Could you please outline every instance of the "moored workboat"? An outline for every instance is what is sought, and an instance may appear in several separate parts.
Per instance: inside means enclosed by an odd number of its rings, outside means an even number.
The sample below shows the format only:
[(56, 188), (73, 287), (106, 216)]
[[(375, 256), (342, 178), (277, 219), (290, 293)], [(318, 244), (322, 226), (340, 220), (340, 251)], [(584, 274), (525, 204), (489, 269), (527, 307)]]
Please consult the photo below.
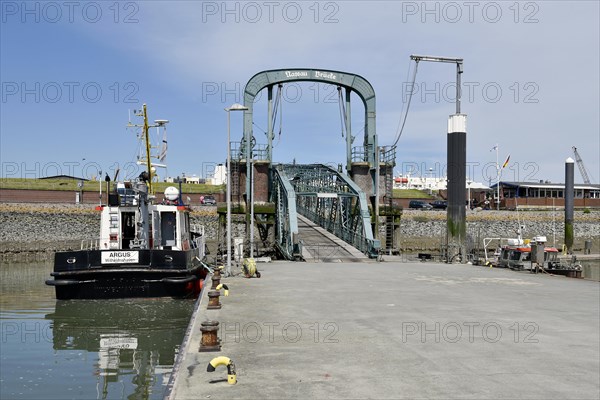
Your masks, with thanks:
[[(148, 192), (152, 176), (151, 164), (148, 160), (148, 171), (143, 172), (135, 181), (115, 185), (114, 191), (108, 194), (108, 204), (95, 207), (101, 213), (99, 239), (83, 242), (81, 250), (56, 252), (54, 262), (53, 279), (47, 280), (47, 284), (55, 287), (57, 299), (82, 299), (168, 296), (182, 298), (198, 296), (207, 271), (202, 261), (204, 257), (204, 233), (201, 226), (192, 226), (190, 222), (190, 208), (183, 204), (179, 190), (174, 187), (167, 187), (161, 204), (155, 204), (155, 196)], [(145, 134), (147, 139), (147, 119), (144, 106)]]
[[(501, 238), (488, 238), (484, 240), (484, 249), (490, 243), (490, 239), (502, 241), (506, 241), (506, 244), (501, 245), (494, 253), (495, 258), (488, 262), (494, 267), (508, 268), (519, 271), (526, 270), (533, 272), (545, 272), (557, 275), (563, 275), (573, 277), (581, 277), (581, 265), (576, 263), (566, 264), (559, 260), (559, 250), (555, 247), (546, 245), (547, 240), (545, 236), (539, 236), (535, 237), (531, 240), (523, 240), (519, 234), (518, 238), (503, 239)], [(532, 243), (539, 247), (543, 247), (543, 261), (534, 260), (532, 256)]]
[[(497, 266), (519, 270), (529, 269), (531, 264), (531, 256), (532, 252), (531, 241), (521, 239), (520, 237), (515, 239), (508, 239), (506, 245), (502, 246), (500, 254), (497, 261)], [(541, 246), (544, 246), (544, 259), (543, 263), (545, 266), (552, 265), (557, 261), (558, 250), (553, 247), (545, 246), (546, 238), (541, 236), (533, 238), (533, 242)]]

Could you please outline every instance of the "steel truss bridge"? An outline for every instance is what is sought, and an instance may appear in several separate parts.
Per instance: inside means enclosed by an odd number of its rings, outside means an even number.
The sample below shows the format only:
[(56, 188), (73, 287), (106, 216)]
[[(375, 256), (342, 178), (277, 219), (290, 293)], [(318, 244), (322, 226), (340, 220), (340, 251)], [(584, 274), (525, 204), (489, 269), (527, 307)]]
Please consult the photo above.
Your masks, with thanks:
[(379, 249), (379, 240), (374, 239), (371, 223), (371, 218), (365, 193), (345, 174), (325, 165), (319, 164), (302, 165), (290, 164), (274, 165), (271, 170), (273, 177), (272, 200), (276, 205), (276, 243), (279, 250), (286, 258), (293, 259), (298, 258), (301, 253), (302, 243), (298, 235), (298, 214), (302, 215), (364, 253), (372, 257), (376, 257)]
[[(230, 157), (232, 162), (229, 178), (232, 182), (231, 201), (238, 204), (234, 207), (240, 213), (246, 213), (246, 243), (249, 242), (250, 254), (254, 254), (254, 225), (258, 224), (260, 239), (265, 243), (274, 243), (280, 254), (289, 259), (297, 259), (302, 257), (302, 242), (298, 227), (298, 216), (302, 215), (370, 257), (376, 257), (381, 246), (378, 236), (380, 219), (374, 216), (384, 216), (386, 221), (385, 249), (392, 249), (394, 242), (393, 231), (399, 227), (398, 215), (388, 211), (392, 209), (392, 178), (395, 159), (395, 149), (384, 149), (378, 145), (375, 122), (376, 111), (374, 90), (371, 84), (361, 76), (347, 72), (301, 68), (262, 71), (253, 76), (245, 86), (243, 107), (237, 107), (244, 111), (242, 141), (230, 143)], [(273, 144), (278, 98), (273, 99), (273, 91), (277, 88), (279, 96), (282, 85), (300, 81), (320, 82), (337, 86), (342, 124), (346, 140), (346, 160), (345, 171), (319, 164), (302, 165), (278, 164), (273, 163)], [(267, 145), (259, 144), (253, 133), (253, 116), (256, 97), (264, 88), (267, 92)], [(364, 107), (363, 145), (355, 146), (351, 123), (351, 93), (359, 97)], [(386, 204), (380, 209), (382, 200)]]

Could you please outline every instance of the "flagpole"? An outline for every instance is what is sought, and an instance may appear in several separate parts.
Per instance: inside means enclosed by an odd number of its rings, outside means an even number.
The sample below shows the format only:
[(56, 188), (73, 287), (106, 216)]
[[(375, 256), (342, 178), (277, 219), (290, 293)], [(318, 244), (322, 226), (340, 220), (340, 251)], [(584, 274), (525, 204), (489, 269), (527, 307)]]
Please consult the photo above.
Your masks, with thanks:
[(160, 161), (165, 164), (165, 178), (169, 177), (168, 176), (168, 169), (166, 159), (168, 148), (167, 138), (166, 125), (164, 125), (163, 128), (162, 149), (164, 149), (164, 152), (161, 152), (164, 159)]
[(497, 211), (499, 211), (500, 199), (500, 184), (501, 170), (499, 164), (499, 151), (498, 144), (496, 144), (496, 158), (497, 178), (497, 197), (496, 201)]

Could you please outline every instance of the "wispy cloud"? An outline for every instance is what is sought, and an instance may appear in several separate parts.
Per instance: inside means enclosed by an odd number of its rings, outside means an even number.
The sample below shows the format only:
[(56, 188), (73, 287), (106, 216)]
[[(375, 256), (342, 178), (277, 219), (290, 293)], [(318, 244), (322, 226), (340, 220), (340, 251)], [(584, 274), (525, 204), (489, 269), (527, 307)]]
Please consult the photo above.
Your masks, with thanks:
[[(263, 69), (294, 67), (318, 67), (355, 72), (367, 78), (376, 90), (380, 144), (390, 144), (395, 136), (405, 95), (409, 55), (414, 53), (465, 57), (463, 110), (468, 116), (468, 156), (471, 161), (485, 163), (490, 159), (489, 148), (498, 141), (504, 149), (511, 148), (511, 162), (538, 162), (540, 178), (561, 179), (562, 160), (568, 156), (572, 145), (582, 148), (588, 169), (599, 170), (600, 127), (599, 118), (599, 31), (597, 2), (554, 2), (498, 3), (501, 13), (498, 21), (491, 3), (480, 3), (471, 10), (463, 3), (456, 3), (457, 9), (445, 2), (296, 2), (302, 12), (299, 19), (291, 2), (280, 2), (271, 12), (263, 3), (239, 2), (138, 2), (137, 23), (116, 23), (106, 19), (97, 24), (27, 25), (33, 35), (25, 37), (23, 45), (33, 49), (29, 61), (43, 65), (34, 53), (50, 33), (62, 30), (74, 33), (71, 47), (45, 64), (47, 69), (61, 69), (61, 59), (70, 55), (80, 71), (96, 71), (99, 62), (114, 77), (138, 77), (141, 95), (164, 101), (164, 108), (185, 108), (172, 103), (194, 103), (185, 107), (186, 111), (196, 110), (207, 131), (222, 130), (223, 118), (213, 115), (234, 99), (251, 76)], [(405, 132), (399, 144), (401, 157), (444, 158), (446, 119), (454, 110), (452, 85), (455, 79), (454, 66), (421, 63), (417, 79), (418, 91), (414, 96)], [(314, 106), (314, 91), (295, 103), (286, 105), (285, 122), (305, 135), (294, 146), (286, 147), (284, 136), (275, 156), (291, 160), (295, 152), (314, 152), (323, 134), (319, 127), (337, 132), (337, 105)], [(3, 58), (3, 75), (24, 68), (25, 60)], [(16, 45), (6, 41), (16, 31), (15, 25), (3, 24), (3, 55)], [(362, 105), (357, 100), (351, 109), (358, 122), (362, 117)], [(195, 121), (181, 122), (183, 131), (196, 130)], [(532, 151), (532, 144), (553, 143), (539, 152)], [(83, 53), (92, 55), (97, 61), (76, 56)], [(192, 164), (182, 162), (181, 170), (194, 168)], [(114, 104), (97, 112), (103, 113), (116, 108)], [(11, 121), (3, 123), (3, 130), (12, 128)], [(8, 140), (8, 146), (18, 147), (17, 143)], [(310, 113), (310, 125), (303, 113)], [(345, 150), (340, 140), (340, 154)], [(356, 122), (354, 132), (361, 130)]]

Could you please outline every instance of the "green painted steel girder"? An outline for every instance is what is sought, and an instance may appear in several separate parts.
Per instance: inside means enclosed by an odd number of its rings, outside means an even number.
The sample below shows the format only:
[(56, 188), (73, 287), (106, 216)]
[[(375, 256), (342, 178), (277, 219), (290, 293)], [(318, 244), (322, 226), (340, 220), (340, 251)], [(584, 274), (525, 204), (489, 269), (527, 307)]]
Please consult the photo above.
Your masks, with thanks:
[(277, 166), (277, 171), (282, 182), (288, 180), (295, 192), (296, 207), (294, 211), (294, 215), (298, 212), (353, 246), (374, 258), (380, 247), (380, 241), (374, 238), (371, 226), (371, 219), (365, 194), (348, 176), (328, 166), (321, 164), (284, 164)]
[(296, 193), (282, 169), (280, 167), (272, 169), (274, 180), (274, 200), (276, 204), (277, 221), (276, 234), (276, 244), (279, 248), (282, 254), (289, 260), (293, 260), (296, 256), (295, 252), (298, 245), (298, 228), (296, 204)]
[[(342, 87), (346, 90), (346, 102), (347, 112), (345, 117), (347, 140), (346, 146), (347, 154), (347, 170), (350, 171), (352, 161), (352, 144), (353, 138), (350, 128), (350, 93), (355, 92), (363, 102), (365, 109), (365, 124), (364, 128), (363, 157), (362, 161), (369, 164), (372, 183), (373, 193), (378, 193), (378, 183), (379, 165), (378, 144), (376, 132), (376, 109), (375, 92), (371, 84), (364, 78), (355, 74), (339, 71), (303, 68), (268, 70), (257, 73), (246, 84), (244, 95), (244, 106), (248, 108), (244, 112), (243, 131), (243, 147), (242, 151), (246, 160), (246, 188), (251, 188), (252, 161), (255, 157), (252, 146), (253, 136), (253, 109), (255, 98), (261, 90), (268, 88), (269, 131), (266, 158), (271, 165), (272, 161), (272, 90), (275, 85), (301, 81), (326, 83)], [(247, 195), (246, 201), (253, 204), (254, 200), (251, 190)], [(378, 214), (378, 202), (374, 213)], [(376, 233), (378, 229), (378, 223), (376, 223)]]
[[(250, 79), (245, 87), (244, 98), (244, 106), (248, 108), (244, 113), (244, 126), (245, 156), (247, 160), (251, 159), (251, 139), (253, 135), (253, 107), (255, 98), (262, 89), (282, 83), (304, 81), (327, 83), (345, 88), (356, 93), (361, 99), (365, 107), (364, 147), (366, 151), (366, 160), (371, 168), (377, 168), (376, 158), (377, 138), (375, 124), (376, 113), (375, 94), (373, 87), (367, 80), (358, 75), (339, 71), (303, 68), (270, 70), (259, 72)], [(271, 149), (268, 149), (268, 161), (272, 162), (272, 156)], [(348, 166), (351, 162), (351, 154), (347, 154)], [(346, 152), (350, 153), (352, 149), (348, 147)]]

